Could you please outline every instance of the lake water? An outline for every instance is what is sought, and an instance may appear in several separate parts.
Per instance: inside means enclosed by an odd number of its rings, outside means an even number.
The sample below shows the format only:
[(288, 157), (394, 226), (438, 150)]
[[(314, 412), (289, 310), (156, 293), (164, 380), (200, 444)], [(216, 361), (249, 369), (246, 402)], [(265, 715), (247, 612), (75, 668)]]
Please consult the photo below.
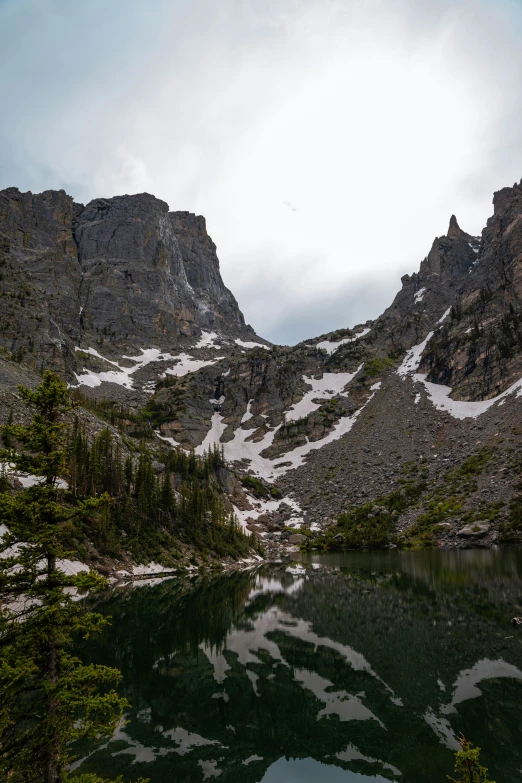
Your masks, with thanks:
[(365, 783), (395, 780), (410, 783), (443, 783), (453, 770), (453, 752), (460, 732), (482, 749), (481, 757), (495, 783), (522, 783), (522, 628), (512, 627), (511, 617), (522, 614), (522, 552), (513, 550), (451, 552), (382, 552), (311, 557), (295, 563), (228, 575), (174, 579), (120, 589), (103, 604), (102, 611), (112, 616), (112, 627), (80, 652), (85, 659), (118, 667), (124, 675), (120, 691), (131, 702), (126, 723), (109, 743), (81, 747), (79, 772), (93, 771), (111, 779), (121, 773), (129, 783), (144, 775), (153, 783), (191, 783), (195, 781), (286, 783)]

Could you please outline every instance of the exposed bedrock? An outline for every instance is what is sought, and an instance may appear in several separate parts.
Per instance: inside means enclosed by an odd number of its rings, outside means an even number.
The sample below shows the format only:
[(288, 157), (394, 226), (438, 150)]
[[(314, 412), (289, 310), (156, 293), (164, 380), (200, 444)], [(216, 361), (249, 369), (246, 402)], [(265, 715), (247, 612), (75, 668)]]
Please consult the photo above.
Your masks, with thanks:
[(251, 327), (247, 326), (234, 298), (221, 279), (215, 245), (207, 234), (204, 219), (187, 212), (170, 213), (166, 203), (148, 194), (92, 200), (86, 207), (75, 203), (64, 191), (49, 191), (35, 195), (10, 188), (0, 192), (0, 294), (2, 298), (0, 344), (38, 370), (47, 367), (67, 372), (79, 368), (74, 349), (92, 347), (111, 360), (150, 347), (173, 351), (194, 343), (204, 329), (210, 329), (226, 337), (259, 341)]
[(418, 500), (394, 518), (398, 532), (426, 518), (438, 526), (438, 540), (461, 546), (489, 544), (510, 514), (520, 475), (522, 383), (522, 183), (495, 193), (493, 214), (479, 238), (464, 232), (453, 215), (446, 235), (436, 238), (416, 273), (402, 277), (402, 286), (389, 308), (376, 320), (312, 338), (292, 347), (272, 346), (247, 327), (234, 297), (222, 281), (215, 245), (209, 237), (204, 219), (187, 212), (170, 212), (166, 203), (148, 194), (94, 200), (83, 208), (62, 191), (34, 195), (10, 189), (0, 192), (0, 346), (6, 351), (0, 367), (0, 388), (12, 395), (18, 378), (50, 366), (79, 386), (85, 395), (112, 402), (115, 409), (125, 409), (149, 428), (148, 436), (200, 452), (217, 444), (239, 475), (250, 475), (243, 495), (235, 484), (235, 504), (242, 521), (270, 541), (284, 534), (283, 525), (324, 527), (349, 508), (375, 502), (372, 519), (382, 513), (383, 496), (423, 477)]

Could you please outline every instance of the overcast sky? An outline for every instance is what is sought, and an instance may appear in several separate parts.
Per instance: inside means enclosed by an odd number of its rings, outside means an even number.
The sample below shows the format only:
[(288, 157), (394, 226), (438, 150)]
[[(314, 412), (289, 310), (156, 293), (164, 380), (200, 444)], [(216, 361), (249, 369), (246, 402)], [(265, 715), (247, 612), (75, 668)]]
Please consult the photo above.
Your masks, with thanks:
[(492, 191), (522, 179), (522, 0), (129, 0), (0, 0), (0, 185), (34, 191), (63, 188), (84, 204), (95, 197), (147, 191), (167, 201), (173, 210), (185, 209), (204, 215), (218, 249), (224, 281), (235, 294), (248, 322), (262, 335), (282, 344), (375, 318), (393, 300), (403, 273), (416, 271), (435, 236), (445, 234), (452, 212), (466, 231), (478, 234), (491, 212)]

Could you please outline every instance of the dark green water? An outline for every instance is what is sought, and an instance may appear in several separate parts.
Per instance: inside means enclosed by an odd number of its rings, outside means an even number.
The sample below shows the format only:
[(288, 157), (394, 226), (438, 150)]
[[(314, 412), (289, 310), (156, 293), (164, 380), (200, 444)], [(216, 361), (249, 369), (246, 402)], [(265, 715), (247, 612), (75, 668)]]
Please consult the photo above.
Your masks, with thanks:
[(109, 598), (102, 609), (113, 617), (112, 628), (82, 652), (83, 658), (119, 667), (124, 675), (121, 690), (131, 703), (127, 723), (108, 744), (80, 748), (82, 772), (93, 771), (111, 778), (121, 773), (127, 782), (144, 775), (154, 783), (185, 783), (208, 780), (274, 783), (367, 783), (392, 779), (409, 783), (443, 783), (452, 771), (455, 738), (460, 732), (482, 748), (482, 759), (496, 783), (522, 783), (522, 629), (511, 626), (512, 615), (522, 615), (522, 551), (488, 551), (385, 553), (316, 557), (290, 567), (264, 567), (256, 572), (168, 581), (126, 589)]

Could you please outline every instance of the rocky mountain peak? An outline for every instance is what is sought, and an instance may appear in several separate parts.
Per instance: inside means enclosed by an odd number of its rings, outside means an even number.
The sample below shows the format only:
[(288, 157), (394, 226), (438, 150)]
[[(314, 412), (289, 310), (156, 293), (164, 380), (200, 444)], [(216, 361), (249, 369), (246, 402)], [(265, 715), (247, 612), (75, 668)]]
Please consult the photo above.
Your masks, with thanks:
[(458, 301), (459, 293), (468, 280), (470, 272), (476, 262), (479, 245), (479, 240), (463, 231), (453, 214), (451, 218), (447, 235), (436, 237), (428, 254), (421, 263), (417, 273), (403, 275), (401, 279), (402, 287), (391, 305), (377, 321), (372, 331), (379, 346), (379, 350), (386, 356), (395, 355), (422, 341), (452, 304)]
[(475, 260), (474, 248), (479, 245), (477, 238), (468, 234), (461, 229), (457, 222), (456, 217), (452, 214), (447, 235), (435, 239), (428, 255), (421, 265), (418, 277), (428, 278), (434, 276), (439, 277), (441, 283), (453, 286), (460, 283)]
[(76, 203), (62, 190), (34, 194), (9, 188), (0, 192), (0, 296), (6, 297), (0, 318), (0, 346), (21, 357), (37, 370), (47, 367), (66, 373), (78, 369), (75, 348), (92, 348), (110, 359), (116, 359), (127, 353), (153, 348), (171, 352), (194, 344), (204, 330), (217, 332), (227, 339), (257, 340), (254, 330), (246, 324), (235, 299), (222, 280), (215, 246), (207, 232), (204, 218), (185, 212), (170, 213), (167, 203), (147, 193), (94, 199), (85, 206)]
[(455, 215), (451, 215), (447, 236), (451, 238), (459, 238), (463, 233), (458, 223)]
[(520, 183), (516, 183), (511, 187), (506, 187), (494, 193), (493, 200), (494, 211), (493, 215), (488, 221), (488, 226), (496, 221), (500, 217), (505, 216), (505, 217), (522, 212), (522, 179)]
[(201, 324), (210, 328), (220, 327), (222, 322), (242, 333), (246, 330), (251, 334), (251, 340), (255, 336), (251, 327), (246, 327), (242, 314), (232, 293), (224, 286), (221, 278), (219, 261), (216, 250), (216, 246), (208, 234), (205, 218), (186, 211), (169, 212), (169, 218), (179, 246), (187, 279), (199, 300), (199, 320)]
[[(0, 389), (10, 384), (11, 394), (3, 409), (6, 420), (19, 373), (50, 366), (81, 387), (82, 394), (109, 403), (128, 437), (148, 437), (202, 454), (216, 444), (241, 479), (226, 485), (236, 514), (246, 528), (281, 546), (290, 526), (305, 523), (324, 530), (340, 512), (355, 508), (373, 521), (385, 516), (386, 493), (403, 493), (405, 476), (423, 473), (414, 505), (385, 519), (401, 535), (434, 509), (433, 485), (444, 498), (448, 487), (440, 481), (456, 482), (464, 459), (494, 455), (507, 473), (511, 450), (519, 452), (522, 358), (522, 183), (495, 194), (495, 211), (479, 239), (463, 231), (453, 215), (446, 235), (436, 238), (417, 272), (402, 277), (403, 286), (388, 309), (376, 320), (354, 328), (343, 328), (292, 347), (273, 346), (253, 334), (221, 277), (217, 253), (203, 217), (184, 211), (169, 212), (168, 204), (148, 194), (94, 200), (82, 207), (61, 191), (35, 195), (11, 189), (0, 193), (0, 343), (11, 355), (0, 359)], [(438, 518), (429, 532), (441, 540), (490, 534), (489, 520), (511, 494), (520, 469), (513, 480), (493, 482), (487, 477), (451, 510), (451, 519)]]
[(496, 396), (506, 390), (520, 376), (522, 365), (520, 353), (522, 346), (521, 318), (522, 282), (522, 183), (494, 194), (494, 212), (482, 233), (481, 242), (471, 240), (469, 244), (475, 258), (461, 287), (453, 318), (445, 325), (442, 345), (435, 339), (427, 356), (430, 380), (451, 386), (458, 398), (465, 400), (481, 400)]
[(40, 194), (23, 193), (17, 188), (13, 187), (0, 191), (0, 232), (4, 247), (20, 247), (27, 250), (31, 249), (46, 248), (72, 256), (76, 254), (72, 231), (73, 221), (78, 211), (82, 209), (82, 205), (77, 204), (63, 191), (45, 191)]

